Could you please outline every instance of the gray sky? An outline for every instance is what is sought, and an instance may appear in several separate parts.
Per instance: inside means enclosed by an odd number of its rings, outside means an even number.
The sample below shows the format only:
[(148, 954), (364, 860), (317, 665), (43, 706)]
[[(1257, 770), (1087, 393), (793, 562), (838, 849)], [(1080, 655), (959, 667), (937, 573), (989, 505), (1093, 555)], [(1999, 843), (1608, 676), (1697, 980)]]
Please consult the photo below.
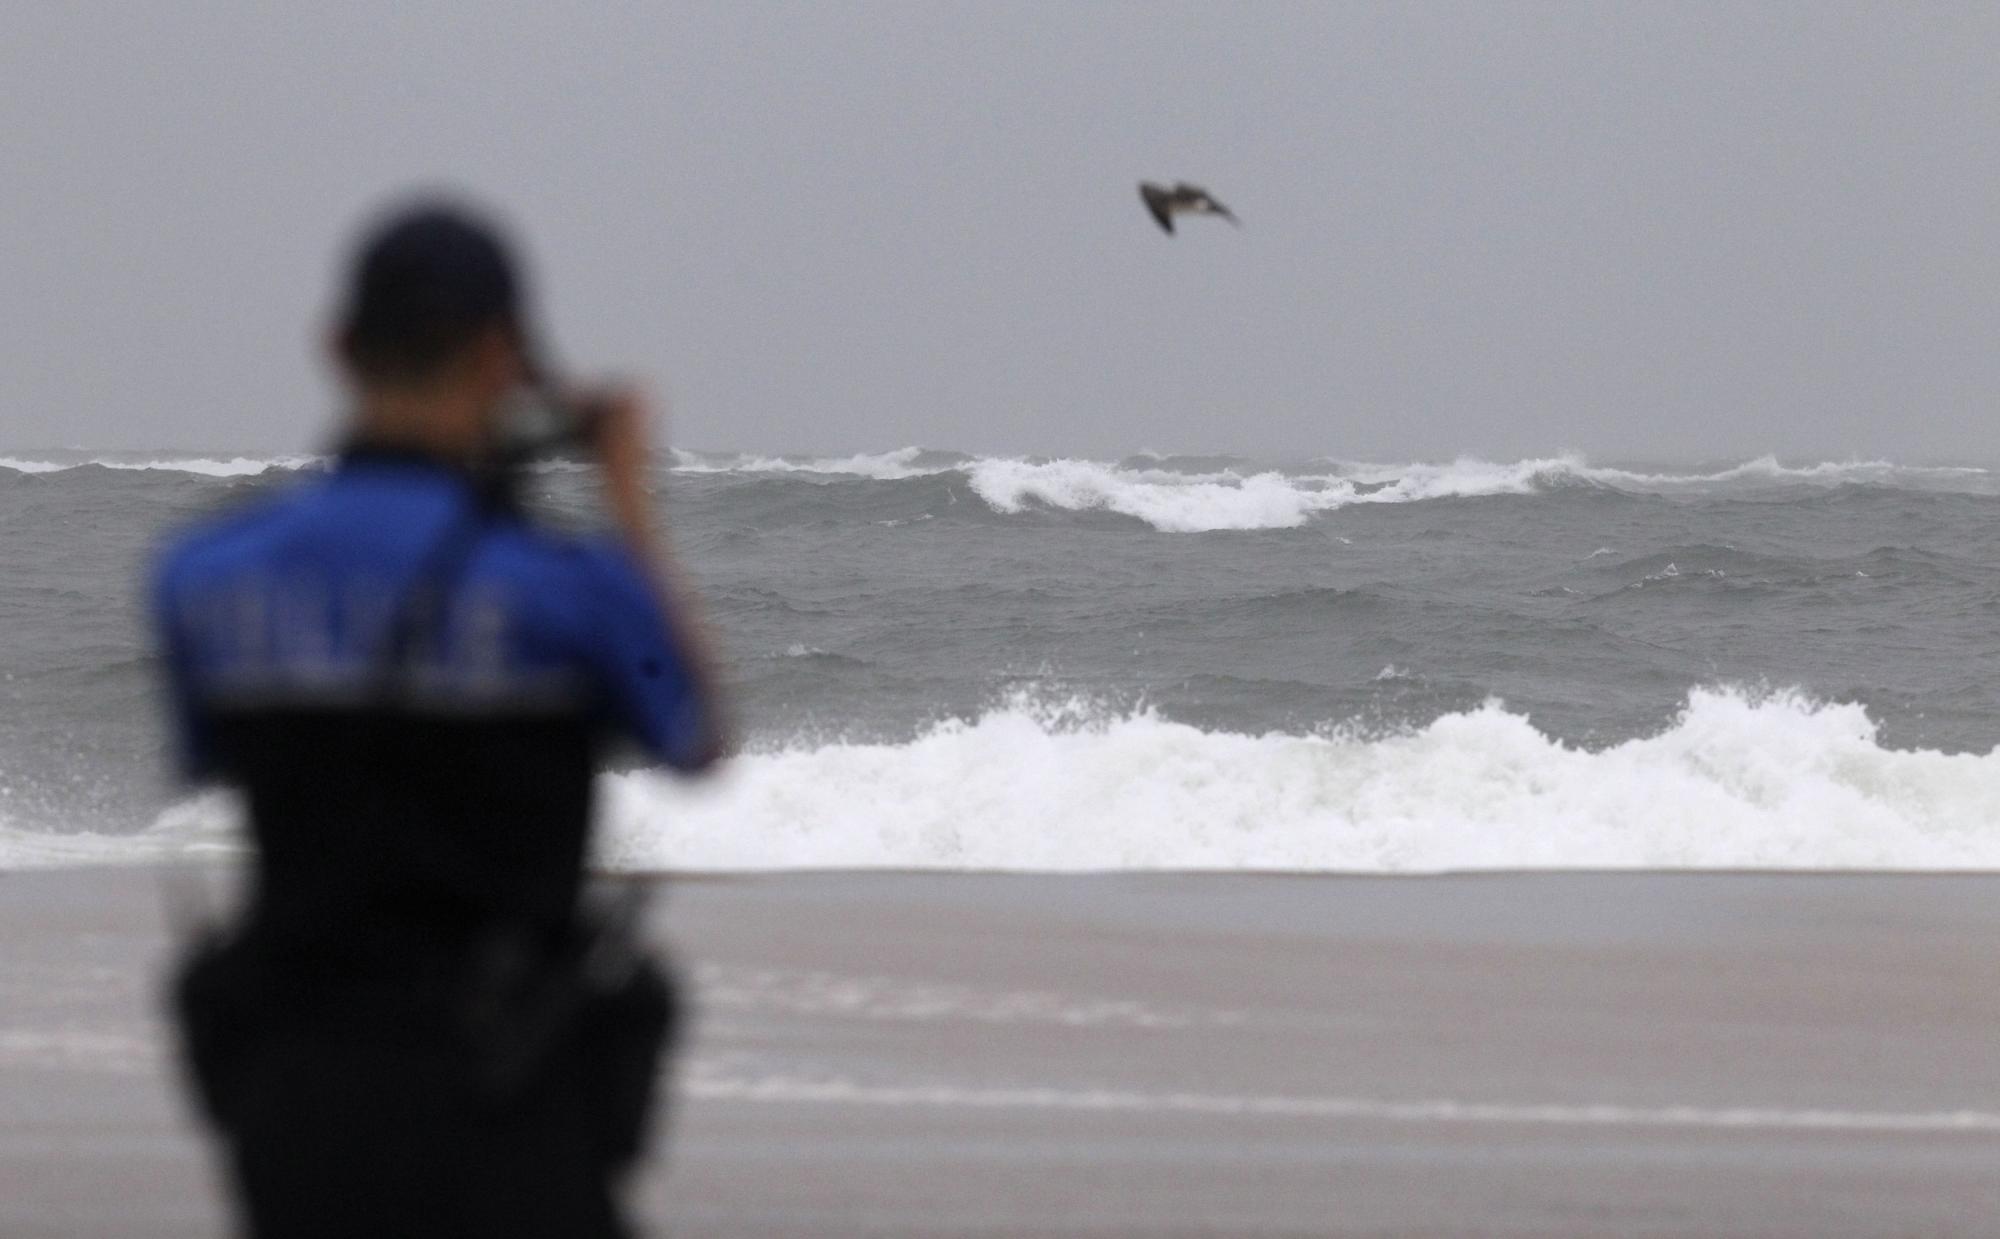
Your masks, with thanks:
[[(1389, 459), (1582, 451), (1599, 458), (1708, 460), (1774, 451), (1789, 457), (2000, 458), (2000, 5), (1792, 4), (428, 4), (22, 3), (9, 5), (0, 67), (0, 446), (303, 449), (325, 439), (336, 401), (315, 352), (342, 248), (369, 208), (409, 186), (457, 186), (501, 208), (519, 227), (535, 265), (548, 333), (577, 368), (615, 367), (654, 378), (671, 398), (675, 440), (693, 447), (845, 452), (917, 444), (990, 452), (1117, 454), (1138, 448)], [(1168, 241), (1141, 210), (1139, 178), (1204, 182), (1245, 224), (1194, 220)]]

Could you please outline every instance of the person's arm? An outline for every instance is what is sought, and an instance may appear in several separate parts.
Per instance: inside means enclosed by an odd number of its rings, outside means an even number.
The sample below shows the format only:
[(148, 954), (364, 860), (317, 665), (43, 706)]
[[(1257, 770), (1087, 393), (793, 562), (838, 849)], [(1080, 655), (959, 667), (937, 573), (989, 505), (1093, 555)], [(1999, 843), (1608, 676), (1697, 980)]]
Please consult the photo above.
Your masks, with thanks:
[(197, 695), (193, 655), (175, 594), (170, 563), (157, 569), (150, 590), (150, 613), (154, 639), (164, 677), (164, 691), (171, 725), (175, 765), (180, 776), (188, 782), (203, 782), (219, 775), (211, 722)]
[(702, 769), (722, 757), (729, 747), (729, 731), (722, 711), (711, 646), (694, 607), (694, 593), (687, 589), (662, 531), (646, 478), (651, 454), (648, 434), (649, 410), (638, 391), (623, 387), (596, 396), (590, 401), (595, 421), (592, 437), (605, 482), (607, 506), (615, 527), (650, 586), (670, 646), (677, 651), (699, 710), (704, 735), (691, 758), (673, 763), (684, 769)]

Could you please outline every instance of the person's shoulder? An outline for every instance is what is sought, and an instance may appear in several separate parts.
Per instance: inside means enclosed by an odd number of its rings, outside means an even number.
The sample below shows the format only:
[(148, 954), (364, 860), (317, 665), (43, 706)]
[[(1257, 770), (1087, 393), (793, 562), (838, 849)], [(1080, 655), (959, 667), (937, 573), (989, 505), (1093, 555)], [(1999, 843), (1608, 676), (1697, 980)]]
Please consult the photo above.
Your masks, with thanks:
[(492, 537), (480, 559), (480, 575), (503, 585), (521, 616), (538, 616), (538, 623), (574, 633), (592, 632), (612, 618), (651, 599), (636, 559), (620, 540), (610, 534), (578, 534), (525, 522), (507, 526)]
[(583, 585), (594, 579), (617, 578), (635, 570), (633, 558), (622, 542), (610, 534), (581, 534), (555, 529), (528, 520), (509, 524), (493, 539), (500, 563), (518, 570), (558, 578), (570, 585)]
[(313, 502), (326, 483), (324, 478), (317, 477), (292, 481), (273, 494), (262, 494), (176, 528), (159, 541), (152, 557), (155, 584), (161, 586), (199, 578), (208, 572), (236, 565), (272, 528), (284, 525)]
[(646, 593), (636, 561), (620, 541), (609, 534), (581, 534), (525, 523), (508, 527), (490, 545), (490, 556), (481, 558), (490, 578), (504, 583), (521, 615), (538, 615), (542, 623), (576, 633), (595, 631), (612, 613), (630, 610), (636, 596)]

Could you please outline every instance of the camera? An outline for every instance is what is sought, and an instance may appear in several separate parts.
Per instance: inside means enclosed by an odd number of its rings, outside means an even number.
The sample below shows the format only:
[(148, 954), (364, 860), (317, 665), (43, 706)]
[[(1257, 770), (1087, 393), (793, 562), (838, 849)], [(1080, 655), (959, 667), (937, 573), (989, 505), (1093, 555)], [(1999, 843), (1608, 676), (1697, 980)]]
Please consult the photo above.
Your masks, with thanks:
[(492, 453), (493, 462), (503, 467), (526, 464), (539, 460), (579, 458), (589, 447), (603, 412), (599, 401), (566, 395), (545, 384), (522, 385), (509, 394), (496, 420)]

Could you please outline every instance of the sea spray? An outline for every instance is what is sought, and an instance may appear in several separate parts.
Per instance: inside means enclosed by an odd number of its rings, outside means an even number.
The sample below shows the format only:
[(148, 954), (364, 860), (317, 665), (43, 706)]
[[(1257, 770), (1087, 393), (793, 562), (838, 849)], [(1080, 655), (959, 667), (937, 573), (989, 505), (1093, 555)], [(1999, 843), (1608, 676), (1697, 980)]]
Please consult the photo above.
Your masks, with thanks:
[[(1656, 734), (1593, 751), (1554, 740), (1498, 701), (1385, 736), (1334, 728), (1319, 734), (1247, 734), (1202, 730), (1142, 711), (1106, 714), (1072, 698), (1042, 702), (1023, 696), (972, 719), (944, 723), (907, 742), (782, 745), (740, 756), (719, 780), (698, 786), (646, 771), (604, 777), (597, 862), (607, 870), (719, 871), (881, 867), (977, 871), (1218, 870), (1394, 873), (1526, 868), (2000, 869), (2000, 755), (1886, 749), (1862, 707), (1719, 687), (1694, 691), (1675, 723)], [(235, 799), (213, 793), (181, 803), (140, 836), (54, 837), (0, 829), (0, 868), (209, 855), (228, 850), (241, 834)]]
[(1555, 741), (1496, 702), (1396, 735), (1243, 735), (1206, 731), (1139, 712), (1063, 726), (1021, 702), (897, 745), (823, 745), (750, 754), (713, 789), (690, 789), (644, 772), (615, 776), (608, 787), (603, 858), (611, 867), (721, 869), (863, 865), (968, 869), (1270, 869), (1281, 871), (1422, 871), (1500, 867), (1993, 867), (2000, 855), (2000, 756), (1887, 750), (1859, 705), (1827, 705), (1791, 695), (1702, 688), (1668, 730), (1592, 752)]
[(1202, 730), (1140, 712), (1063, 725), (1020, 702), (896, 745), (836, 744), (749, 754), (715, 787), (696, 790), (644, 772), (609, 779), (601, 857), (619, 869), (746, 869), (847, 866), (999, 870), (1185, 869), (1396, 872), (1557, 867), (2000, 868), (2000, 755), (1888, 750), (1861, 707), (1728, 689), (1694, 691), (1679, 718), (1661, 733), (1594, 751), (1554, 741), (1497, 701), (1400, 734), (1248, 735)]
[[(657, 472), (684, 558), (728, 659), (736, 712), (754, 749), (712, 795), (628, 774), (607, 781), (607, 856), (642, 865), (1221, 866), (1402, 869), (1518, 864), (1988, 865), (1987, 756), (2000, 739), (2000, 677), (1990, 657), (2000, 566), (1994, 475), (1981, 467), (1760, 461), (1677, 471), (1621, 470), (1562, 455), (1503, 462), (1261, 464), (1227, 456), (1142, 456), (1097, 463), (906, 449), (827, 458), (664, 453)], [(168, 857), (217, 845), (155, 822), (170, 801), (156, 667), (143, 645), (142, 564), (164, 530), (322, 467), (320, 458), (14, 449), (0, 469), (0, 784), (0, 867)], [(589, 476), (552, 468), (529, 488), (531, 501), (581, 525), (597, 510)], [(1068, 720), (1009, 692), (1024, 685), (1091, 703)], [(1686, 688), (1722, 683), (1798, 685), (1791, 700)], [(186, 809), (197, 826), (224, 814), (205, 800)]]

